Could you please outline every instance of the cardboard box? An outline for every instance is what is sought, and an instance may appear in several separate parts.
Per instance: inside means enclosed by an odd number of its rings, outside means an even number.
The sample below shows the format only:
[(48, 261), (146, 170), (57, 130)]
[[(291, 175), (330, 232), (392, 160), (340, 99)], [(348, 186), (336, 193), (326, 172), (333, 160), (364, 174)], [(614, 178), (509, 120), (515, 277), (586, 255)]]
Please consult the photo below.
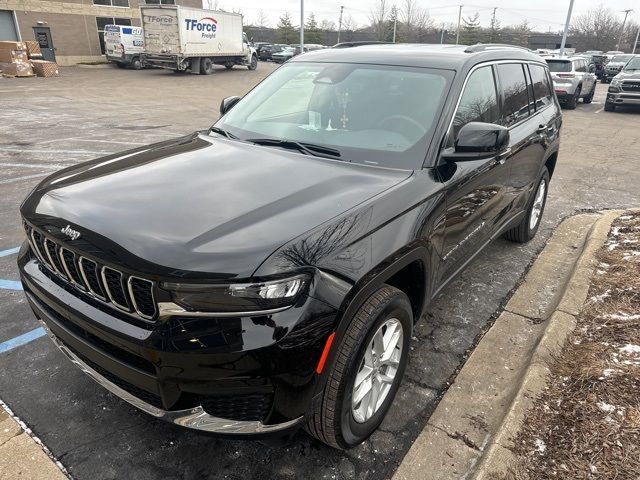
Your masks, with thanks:
[(47, 77), (58, 76), (59, 72), (57, 63), (55, 62), (40, 60), (30, 60), (33, 67), (33, 70), (38, 77)]
[(30, 63), (26, 62), (5, 62), (0, 64), (0, 70), (3, 75), (21, 77), (27, 77), (34, 76), (33, 69)]
[(28, 52), (26, 44), (24, 42), (0, 41), (0, 62), (28, 62)]
[(42, 54), (39, 43), (36, 41), (25, 41), (29, 58), (31, 58), (35, 56), (41, 56)]

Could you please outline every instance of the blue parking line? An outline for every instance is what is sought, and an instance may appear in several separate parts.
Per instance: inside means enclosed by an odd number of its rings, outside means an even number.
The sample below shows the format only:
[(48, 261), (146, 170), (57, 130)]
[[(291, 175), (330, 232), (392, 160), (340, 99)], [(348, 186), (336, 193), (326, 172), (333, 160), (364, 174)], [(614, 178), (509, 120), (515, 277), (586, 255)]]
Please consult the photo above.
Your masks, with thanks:
[(8, 340), (0, 344), (0, 353), (6, 352), (11, 350), (15, 348), (26, 344), (47, 334), (42, 327), (38, 327), (38, 328)]
[(1, 251), (0, 252), (0, 257), (2, 257), (14, 254), (19, 252), (20, 248), (21, 247), (17, 247), (9, 249), (8, 249)]
[(17, 281), (7, 280), (0, 279), (0, 289), (19, 290), (23, 290), (23, 288), (21, 282)]

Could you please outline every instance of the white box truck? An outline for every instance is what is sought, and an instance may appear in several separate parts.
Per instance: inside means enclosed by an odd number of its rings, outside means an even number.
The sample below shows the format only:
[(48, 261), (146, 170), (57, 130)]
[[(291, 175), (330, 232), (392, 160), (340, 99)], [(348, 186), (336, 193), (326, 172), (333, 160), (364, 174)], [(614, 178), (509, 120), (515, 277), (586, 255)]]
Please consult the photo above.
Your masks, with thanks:
[(107, 60), (114, 63), (123, 68), (129, 65), (137, 70), (142, 68), (142, 62), (140, 56), (144, 51), (143, 44), (143, 30), (139, 27), (131, 26), (111, 25), (105, 25), (104, 30), (105, 55)]
[(255, 49), (249, 47), (247, 38), (243, 31), (242, 16), (238, 14), (178, 6), (146, 5), (140, 7), (145, 49), (142, 62), (146, 65), (170, 69), (181, 72), (189, 70), (193, 72), (207, 75), (213, 73), (215, 64), (222, 65), (229, 69), (236, 65), (243, 65), (254, 71), (257, 66), (257, 55)]

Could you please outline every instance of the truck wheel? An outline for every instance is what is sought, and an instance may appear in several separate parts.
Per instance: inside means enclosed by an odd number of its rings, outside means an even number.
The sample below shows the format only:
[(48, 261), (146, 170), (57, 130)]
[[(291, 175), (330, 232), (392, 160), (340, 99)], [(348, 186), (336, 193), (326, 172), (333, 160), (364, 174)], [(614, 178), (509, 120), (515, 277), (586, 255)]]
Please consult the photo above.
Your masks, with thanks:
[(608, 112), (612, 112), (615, 111), (616, 105), (612, 102), (606, 101), (604, 106), (604, 110)]
[(256, 55), (252, 55), (251, 61), (247, 68), (250, 70), (256, 70), (258, 63), (257, 57)]
[(510, 241), (518, 243), (525, 243), (531, 240), (535, 235), (539, 227), (546, 203), (549, 181), (549, 174), (547, 168), (544, 166), (542, 175), (538, 182), (536, 190), (534, 191), (525, 216), (522, 220), (519, 225), (508, 231), (504, 234), (504, 238)]
[(140, 61), (139, 57), (134, 57), (131, 61), (130, 65), (134, 70), (138, 70), (142, 69), (143, 66), (141, 60)]
[(402, 291), (389, 285), (383, 285), (362, 304), (349, 325), (340, 344), (336, 346), (335, 362), (331, 366), (321, 400), (316, 403), (315, 408), (306, 426), (307, 432), (321, 441), (335, 448), (344, 449), (354, 447), (368, 438), (382, 422), (398, 390), (408, 360), (413, 322), (413, 315), (410, 301)]
[(209, 75), (214, 73), (214, 65), (211, 59), (209, 58), (206, 58), (202, 59), (201, 64), (200, 73), (204, 75)]

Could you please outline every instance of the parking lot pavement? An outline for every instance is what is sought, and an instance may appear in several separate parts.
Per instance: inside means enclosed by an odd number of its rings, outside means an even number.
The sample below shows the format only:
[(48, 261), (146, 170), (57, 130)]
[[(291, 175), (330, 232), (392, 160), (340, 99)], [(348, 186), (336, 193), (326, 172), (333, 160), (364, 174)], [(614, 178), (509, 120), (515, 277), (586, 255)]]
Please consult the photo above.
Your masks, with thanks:
[(75, 478), (257, 478), (388, 478), (425, 424), (443, 390), (483, 331), (487, 328), (555, 226), (567, 215), (585, 209), (622, 208), (640, 205), (640, 144), (636, 143), (640, 124), (640, 110), (603, 111), (606, 85), (599, 85), (594, 103), (565, 112), (560, 159), (552, 181), (545, 215), (537, 239), (522, 247), (500, 240), (489, 246), (467, 270), (438, 296), (432, 318), (424, 319), (416, 330), (406, 379), (382, 428), (362, 445), (348, 452), (333, 451), (300, 432), (288, 446), (269, 447), (259, 443), (224, 440), (176, 428), (145, 415), (102, 389), (67, 361), (46, 337), (14, 345), (7, 342), (38, 327), (20, 291), (10, 288), (18, 280), (13, 249), (23, 240), (17, 208), (22, 199), (46, 172), (108, 153), (206, 128), (216, 117), (221, 97), (244, 93), (275, 67), (262, 63), (255, 73), (245, 69), (217, 70), (213, 76), (179, 75), (159, 70), (137, 71), (106, 69), (62, 68), (60, 78), (0, 79), (1, 122), (0, 127), (0, 253), (0, 280), (10, 283), (0, 284), (0, 396), (37, 434)]

